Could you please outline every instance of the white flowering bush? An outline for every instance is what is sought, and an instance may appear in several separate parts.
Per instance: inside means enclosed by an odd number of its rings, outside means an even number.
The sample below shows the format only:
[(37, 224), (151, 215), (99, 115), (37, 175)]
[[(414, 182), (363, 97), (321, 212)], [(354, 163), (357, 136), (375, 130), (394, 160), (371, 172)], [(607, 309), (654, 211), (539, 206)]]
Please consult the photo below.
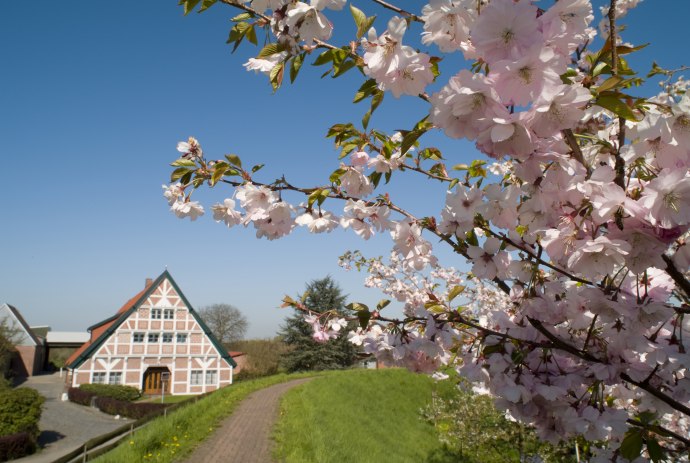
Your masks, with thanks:
[[(644, 79), (629, 67), (626, 57), (642, 47), (623, 42), (619, 22), (637, 0), (613, 0), (601, 10), (598, 28), (590, 0), (432, 0), (415, 13), (381, 0), (370, 0), (391, 13), (386, 22), (348, 4), (358, 32), (350, 43), (340, 47), (330, 43), (334, 26), (328, 19), (329, 11), (346, 8), (347, 0), (222, 0), (238, 12), (228, 41), (236, 48), (243, 42), (266, 45), (244, 67), (267, 75), (276, 90), (287, 76), (294, 82), (305, 62), (328, 67), (333, 78), (358, 68), (364, 80), (353, 100), (370, 102), (361, 122), (335, 124), (328, 133), (341, 153), (341, 161), (327, 181), (300, 187), (283, 178), (269, 183), (259, 179), (261, 166), (245, 167), (238, 156), (208, 157), (194, 138), (178, 144), (180, 156), (164, 193), (175, 215), (195, 219), (205, 211), (191, 196), (197, 187), (229, 186), (229, 197), (211, 208), (216, 222), (255, 228), (258, 238), (277, 239), (302, 226), (316, 234), (346, 227), (365, 240), (378, 233), (391, 237), (390, 260), (369, 259), (348, 252), (341, 264), (366, 269), (368, 282), (404, 305), (403, 318), (385, 316), (386, 299), (371, 308), (363, 303), (349, 306), (361, 326), (347, 337), (382, 361), (440, 375), (458, 373), (495, 398), (496, 405), (521, 422), (535, 427), (542, 438), (557, 441), (578, 436), (595, 443), (593, 461), (687, 461), (690, 444), (690, 357), (687, 353), (690, 245), (686, 244), (690, 222), (690, 97), (676, 71), (653, 66), (646, 78), (660, 79), (661, 93), (643, 98), (636, 94)], [(387, 194), (376, 194), (393, 175), (415, 176), (446, 183), (446, 202), (428, 201), (427, 216), (414, 216)], [(429, 109), (414, 127), (391, 135), (370, 128), (371, 117), (387, 93), (424, 99)], [(482, 157), (467, 165), (454, 163), (453, 155), (423, 144), (425, 133), (437, 129), (450, 138), (474, 141)], [(320, 341), (344, 334), (346, 323), (337, 314), (305, 314)], [(431, 241), (447, 247), (472, 266), (467, 275), (441, 266)], [(452, 76), (441, 76), (438, 65), (442, 55), (461, 55), (469, 65)], [(210, 8), (217, 0), (181, 0), (186, 11)], [(404, 44), (411, 33), (420, 33), (419, 48)], [(443, 85), (437, 93), (425, 93), (432, 81)], [(300, 302), (286, 297), (285, 304), (304, 310)]]

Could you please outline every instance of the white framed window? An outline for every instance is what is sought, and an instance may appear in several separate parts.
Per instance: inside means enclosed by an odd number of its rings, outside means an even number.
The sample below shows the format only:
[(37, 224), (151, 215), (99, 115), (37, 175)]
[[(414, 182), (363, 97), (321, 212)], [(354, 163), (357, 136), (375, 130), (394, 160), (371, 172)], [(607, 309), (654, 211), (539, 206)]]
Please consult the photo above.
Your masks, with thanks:
[(162, 342), (165, 343), (172, 343), (173, 338), (173, 334), (171, 333), (163, 333), (162, 336)]
[(203, 376), (203, 371), (201, 370), (192, 370), (190, 373), (190, 385), (201, 385), (204, 383), (202, 382)]
[(105, 372), (93, 372), (92, 374), (91, 383), (94, 384), (105, 384), (106, 380), (106, 377), (107, 373)]
[(158, 343), (159, 341), (159, 333), (149, 333), (148, 336), (148, 342), (151, 343)]
[(174, 309), (164, 309), (163, 312), (163, 318), (167, 320), (171, 320), (174, 319)]
[(216, 384), (217, 380), (217, 370), (208, 370), (206, 371), (205, 380), (205, 384), (209, 385), (213, 385)]
[(144, 341), (144, 333), (142, 332), (135, 332), (132, 337), (134, 343), (143, 343)]
[(115, 385), (123, 384), (122, 383), (122, 372), (110, 372), (108, 380), (108, 384)]
[(161, 319), (161, 309), (157, 309), (155, 308), (151, 310), (151, 319)]
[(187, 343), (187, 340), (188, 338), (186, 333), (177, 333), (176, 338), (176, 340), (178, 344), (182, 344)]

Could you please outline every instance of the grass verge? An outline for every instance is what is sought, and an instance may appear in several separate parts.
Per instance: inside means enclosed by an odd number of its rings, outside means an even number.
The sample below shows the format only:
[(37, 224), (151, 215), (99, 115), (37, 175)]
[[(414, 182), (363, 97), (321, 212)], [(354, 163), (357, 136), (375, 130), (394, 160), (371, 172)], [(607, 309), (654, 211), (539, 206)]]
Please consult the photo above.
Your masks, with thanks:
[(295, 463), (317, 462), (321, 463), (440, 462), (449, 461), (432, 425), (421, 419), (420, 410), (429, 404), (434, 390), (452, 387), (448, 382), (437, 383), (427, 376), (398, 369), (379, 370), (352, 370), (333, 373), (286, 392), (281, 404), (281, 415), (275, 431), (277, 446), (275, 456), (280, 462)]
[(179, 460), (190, 454), (197, 445), (211, 435), (221, 420), (231, 414), (237, 405), (250, 393), (269, 386), (295, 379), (314, 375), (314, 372), (305, 374), (280, 374), (255, 380), (239, 382), (224, 388), (196, 402), (171, 413), (166, 417), (157, 418), (135, 433), (129, 438), (125, 438), (119, 446), (94, 461), (101, 463), (144, 462), (148, 461), (161, 462), (171, 462)]

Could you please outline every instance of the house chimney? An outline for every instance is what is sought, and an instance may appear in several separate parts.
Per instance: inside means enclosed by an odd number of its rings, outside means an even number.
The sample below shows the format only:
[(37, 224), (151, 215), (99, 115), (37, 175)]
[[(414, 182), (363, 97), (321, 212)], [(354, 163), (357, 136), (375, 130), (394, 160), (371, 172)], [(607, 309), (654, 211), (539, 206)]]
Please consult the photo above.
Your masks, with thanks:
[(145, 281), (145, 288), (147, 288), (152, 285), (153, 280), (150, 278), (146, 278)]

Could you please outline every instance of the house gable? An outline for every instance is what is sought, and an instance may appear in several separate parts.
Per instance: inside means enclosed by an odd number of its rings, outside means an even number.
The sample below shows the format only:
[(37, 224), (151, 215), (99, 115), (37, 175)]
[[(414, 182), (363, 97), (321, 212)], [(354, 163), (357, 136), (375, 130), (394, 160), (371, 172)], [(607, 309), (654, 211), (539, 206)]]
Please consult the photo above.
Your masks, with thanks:
[(79, 348), (68, 360), (67, 365), (70, 372), (68, 382), (72, 387), (91, 382), (107, 382), (113, 384), (124, 384), (140, 388), (149, 394), (158, 394), (163, 386), (173, 394), (194, 394), (207, 392), (232, 383), (233, 369), (238, 365), (215, 337), (179, 289), (167, 270), (154, 281), (147, 280), (147, 287), (124, 304), (116, 314), (90, 327), (91, 336), (89, 341)]
[[(218, 355), (231, 366), (235, 367), (236, 363), (193, 308), (166, 269), (161, 275), (143, 290), (125, 303), (115, 315), (88, 328), (91, 333), (91, 340), (78, 349), (67, 361), (67, 368), (74, 369), (79, 367), (103, 346), (106, 342), (127, 320), (131, 320), (137, 311), (145, 312), (154, 308), (167, 308), (186, 309), (196, 322), (215, 349)], [(125, 328), (132, 329), (131, 324)]]

